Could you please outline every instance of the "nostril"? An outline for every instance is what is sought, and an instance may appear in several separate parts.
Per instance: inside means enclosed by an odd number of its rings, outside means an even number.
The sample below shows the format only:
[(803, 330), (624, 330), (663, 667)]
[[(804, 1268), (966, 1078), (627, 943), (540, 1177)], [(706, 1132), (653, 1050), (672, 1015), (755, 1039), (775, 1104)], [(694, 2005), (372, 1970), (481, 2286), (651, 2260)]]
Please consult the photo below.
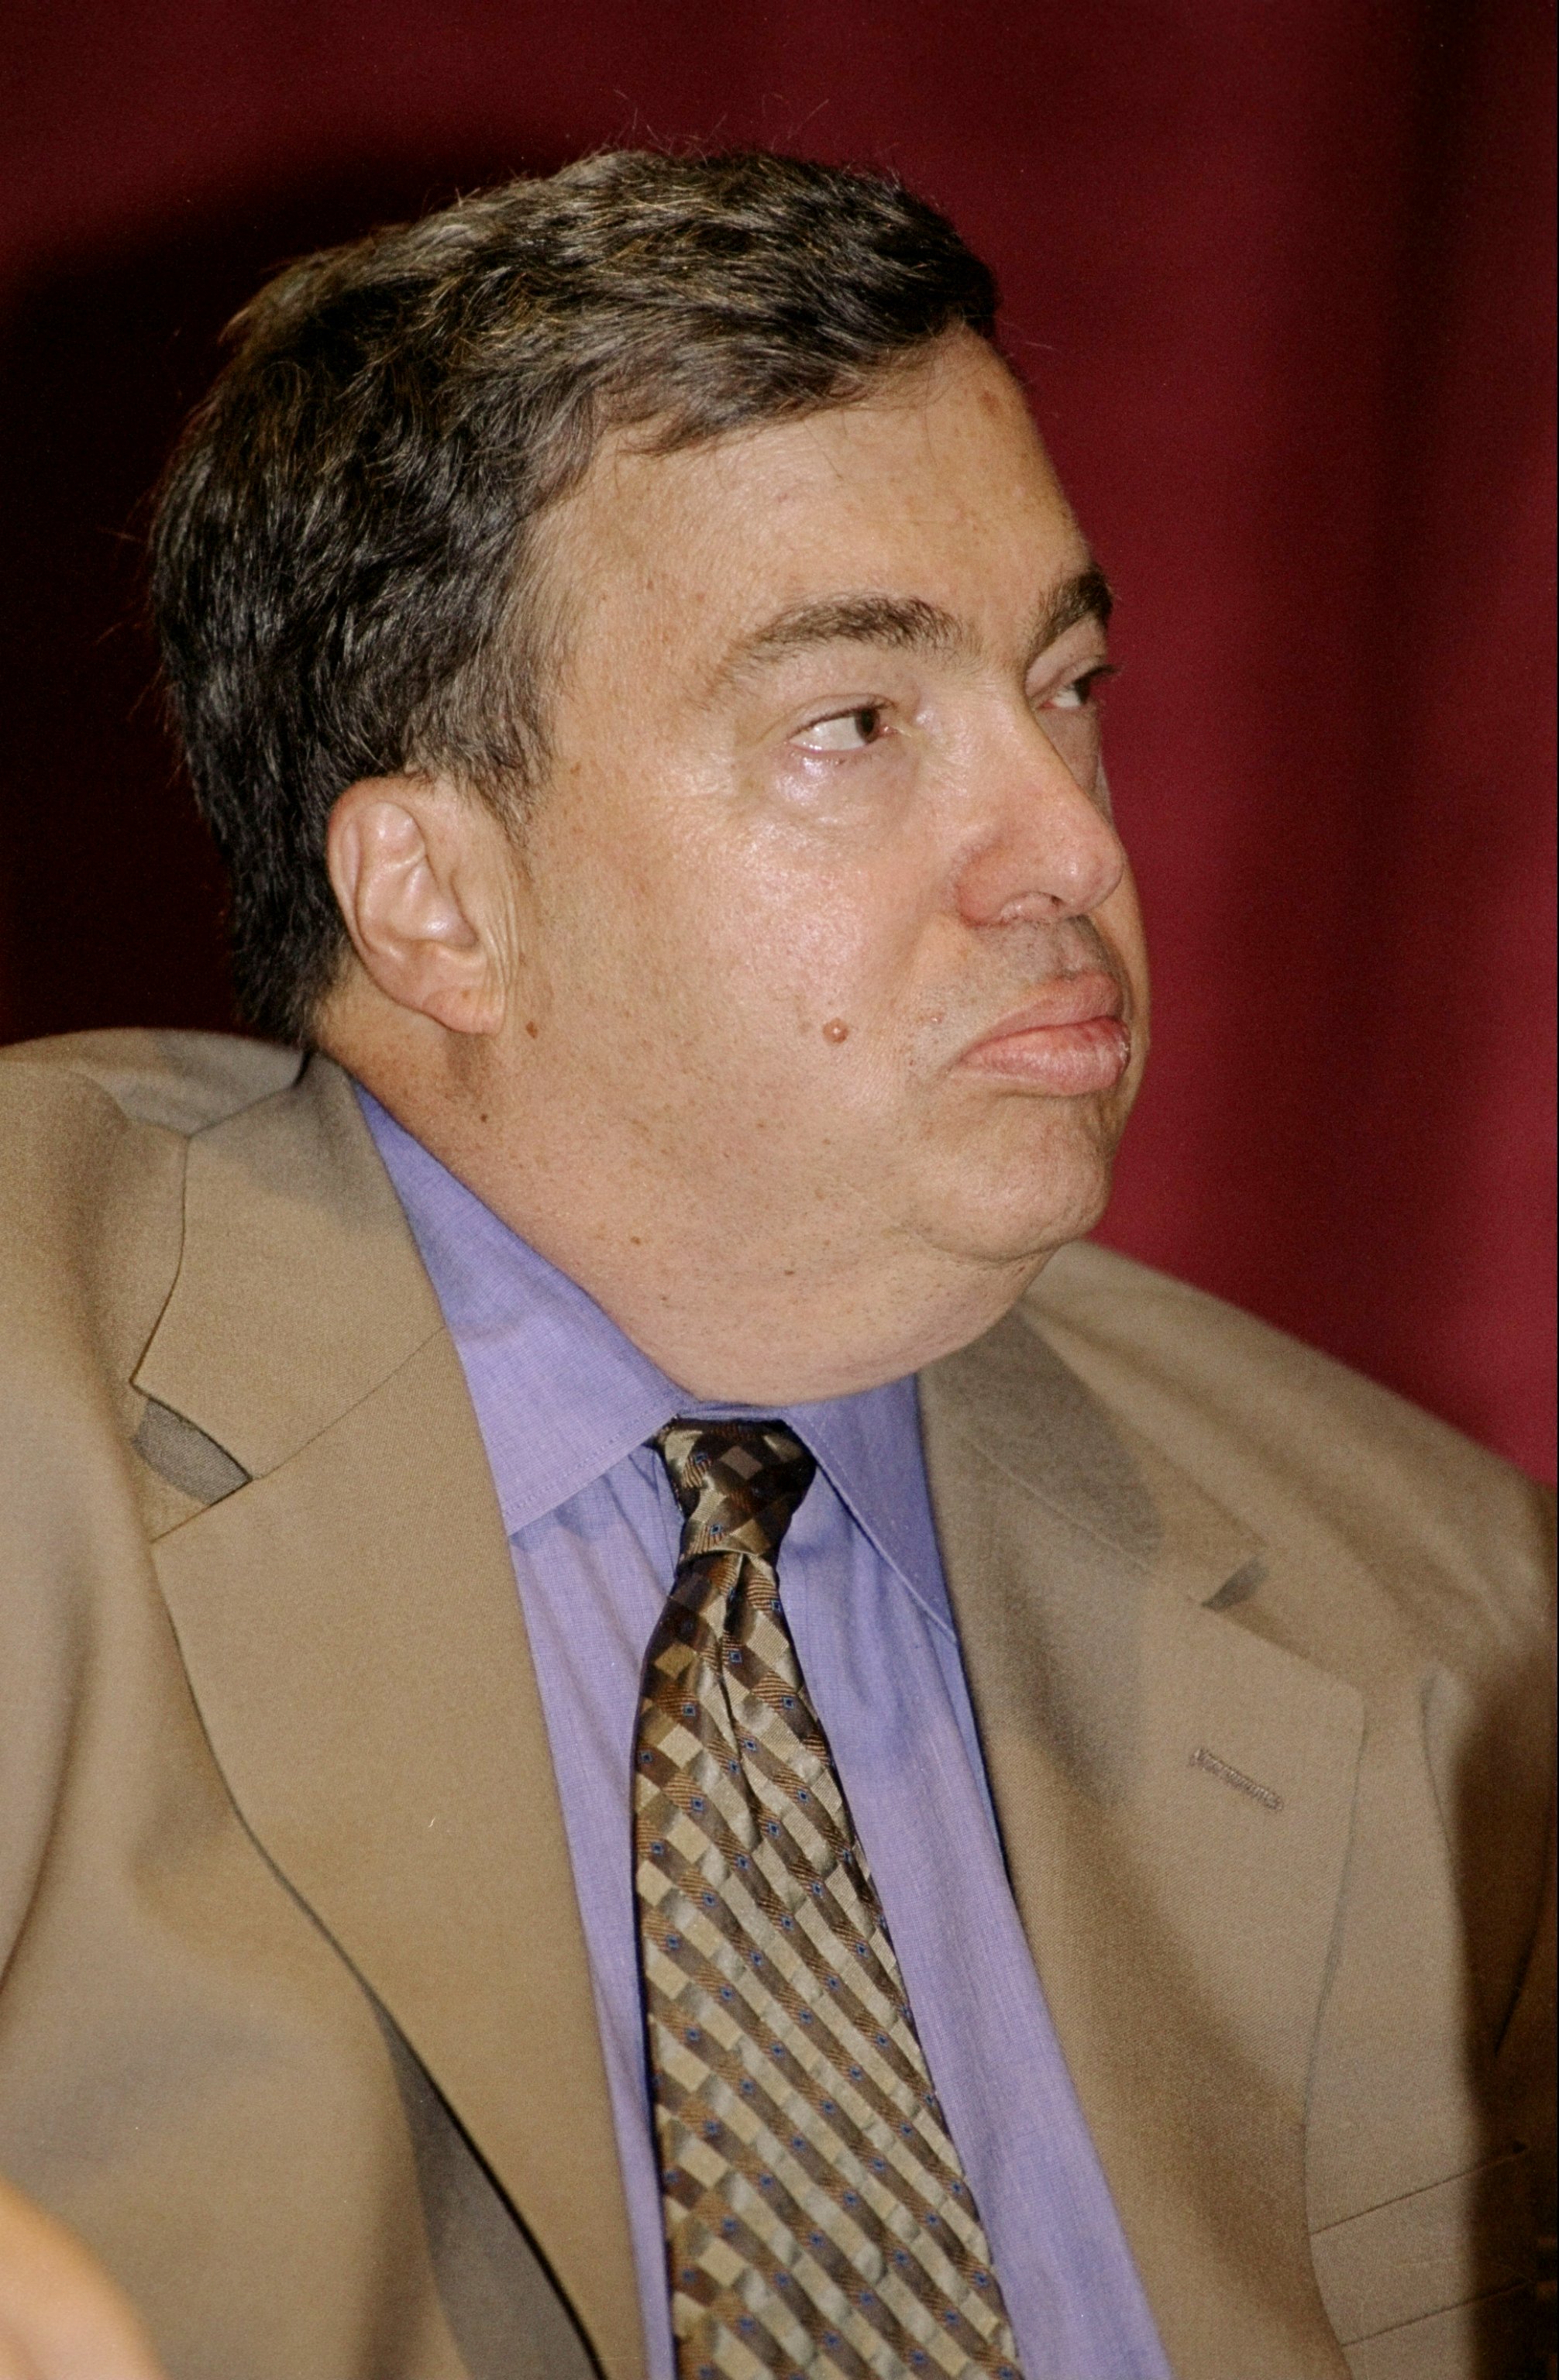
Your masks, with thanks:
[(1032, 923), (1053, 923), (1072, 912), (1069, 906), (1053, 893), (1034, 892), (1022, 895), (1008, 903), (990, 922), (997, 926), (1019, 925)]

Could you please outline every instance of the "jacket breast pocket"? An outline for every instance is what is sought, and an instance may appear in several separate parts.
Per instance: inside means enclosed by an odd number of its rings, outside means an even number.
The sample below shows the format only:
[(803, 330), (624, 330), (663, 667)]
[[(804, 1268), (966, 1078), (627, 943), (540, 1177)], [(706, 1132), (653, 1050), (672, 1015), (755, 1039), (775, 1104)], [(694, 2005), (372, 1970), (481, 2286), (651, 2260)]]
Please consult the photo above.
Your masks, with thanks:
[(1356, 2380), (1526, 2380), (1532, 2350), (1533, 2260), (1526, 2151), (1518, 2150), (1434, 2185), (1401, 2196), (1311, 2234), (1314, 2268), (1327, 2311)]

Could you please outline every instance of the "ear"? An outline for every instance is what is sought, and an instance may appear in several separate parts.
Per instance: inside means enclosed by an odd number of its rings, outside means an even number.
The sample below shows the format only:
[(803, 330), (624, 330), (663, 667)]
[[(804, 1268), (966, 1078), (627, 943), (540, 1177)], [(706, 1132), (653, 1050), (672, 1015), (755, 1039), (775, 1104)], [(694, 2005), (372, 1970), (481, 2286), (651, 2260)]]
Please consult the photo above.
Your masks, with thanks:
[(491, 1036), (502, 1024), (507, 987), (504, 964), (513, 861), (501, 824), (477, 799), (444, 778), (401, 775), (357, 782), (339, 797), (330, 818), (326, 849), (331, 881), (357, 956), (372, 984), (389, 1000), (457, 1033)]

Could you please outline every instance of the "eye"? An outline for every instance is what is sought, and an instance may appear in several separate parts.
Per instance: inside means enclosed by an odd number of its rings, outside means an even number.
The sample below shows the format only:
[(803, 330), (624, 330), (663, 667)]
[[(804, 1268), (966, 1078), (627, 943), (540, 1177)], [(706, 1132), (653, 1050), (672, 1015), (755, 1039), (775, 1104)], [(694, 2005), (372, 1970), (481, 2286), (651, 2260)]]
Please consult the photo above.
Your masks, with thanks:
[(1114, 673), (1109, 664), (1095, 664), (1047, 698), (1045, 708), (1067, 710), (1083, 710), (1093, 703), (1098, 687)]
[(862, 706), (816, 722), (799, 731), (791, 740), (806, 751), (821, 753), (846, 753), (861, 750), (877, 740), (882, 733), (883, 714), (881, 706)]

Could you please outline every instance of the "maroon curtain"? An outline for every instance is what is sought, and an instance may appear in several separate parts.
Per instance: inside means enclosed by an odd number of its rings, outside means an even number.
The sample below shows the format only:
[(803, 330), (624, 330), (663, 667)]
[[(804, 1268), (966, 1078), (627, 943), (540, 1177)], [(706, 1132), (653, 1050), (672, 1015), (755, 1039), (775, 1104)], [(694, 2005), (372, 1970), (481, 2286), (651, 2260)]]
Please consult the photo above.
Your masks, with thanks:
[(274, 261), (493, 177), (618, 140), (761, 141), (892, 165), (947, 208), (1003, 275), (1009, 340), (1085, 522), (1119, 588), (1121, 659), (1109, 730), (1119, 810), (1142, 878), (1158, 965), (1158, 1049), (1106, 1235), (1360, 1366), (1541, 1472), (1552, 1466), (1552, 836), (1551, 6), (1522, 0), (773, 0), (770, 6), (462, 0), (11, 0), (0, 199), (6, 685), (0, 990), (10, 1036), (114, 1022), (225, 1022), (213, 872), (157, 722), (136, 575), (138, 509), (179, 415), (212, 369), (214, 327)]

